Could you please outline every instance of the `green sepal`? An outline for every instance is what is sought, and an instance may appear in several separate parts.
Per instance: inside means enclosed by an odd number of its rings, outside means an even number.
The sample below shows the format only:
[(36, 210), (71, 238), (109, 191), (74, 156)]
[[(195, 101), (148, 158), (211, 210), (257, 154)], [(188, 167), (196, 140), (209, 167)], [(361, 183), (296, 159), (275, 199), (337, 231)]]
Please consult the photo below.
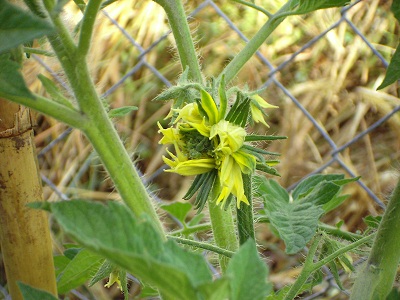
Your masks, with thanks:
[(183, 197), (184, 200), (189, 200), (198, 190), (203, 184), (207, 178), (207, 176), (210, 174), (206, 173), (201, 174), (197, 175), (189, 188), (187, 192)]
[(250, 98), (243, 98), (242, 94), (238, 91), (236, 98), (236, 100), (232, 107), (229, 111), (225, 119), (230, 122), (244, 128), (246, 126), (250, 111)]
[(199, 214), (203, 209), (207, 201), (209, 195), (212, 189), (214, 184), (217, 177), (217, 170), (213, 171), (211, 171), (207, 173), (208, 175), (204, 183), (200, 188), (195, 200), (195, 206), (197, 210), (197, 214)]
[(222, 77), (218, 88), (220, 104), (219, 109), (219, 121), (223, 119), (224, 119), (226, 112), (227, 108), (227, 104), (228, 100), (227, 100), (225, 80), (225, 75), (222, 75)]
[(245, 142), (261, 141), (265, 141), (278, 140), (287, 139), (287, 137), (285, 136), (281, 136), (263, 135), (247, 135), (245, 138)]
[(266, 155), (280, 156), (280, 153), (273, 152), (267, 151), (263, 149), (255, 147), (248, 145), (244, 145), (243, 144), (242, 149), (248, 150), (245, 152), (252, 153), (250, 154), (256, 153)]
[(234, 196), (232, 193), (230, 193), (225, 202), (223, 208), (225, 211), (229, 208), (232, 201), (235, 197)]
[(266, 164), (261, 163), (257, 163), (256, 165), (256, 169), (260, 171), (264, 172), (271, 175), (278, 176), (280, 177), (280, 175), (276, 169)]

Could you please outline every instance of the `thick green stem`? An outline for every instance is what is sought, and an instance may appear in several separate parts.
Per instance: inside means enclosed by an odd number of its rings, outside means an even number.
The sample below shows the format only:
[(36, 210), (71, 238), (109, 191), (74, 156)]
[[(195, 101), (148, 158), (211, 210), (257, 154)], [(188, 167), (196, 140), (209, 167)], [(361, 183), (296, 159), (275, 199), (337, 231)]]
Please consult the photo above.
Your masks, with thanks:
[(243, 204), (237, 210), (237, 222), (239, 241), (240, 245), (244, 244), (249, 238), (252, 238), (254, 242), (255, 240), (254, 220), (253, 215), (252, 195), (251, 180), (251, 175), (243, 175), (244, 192), (249, 202), (249, 205)]
[(89, 50), (90, 46), (91, 39), (92, 37), (94, 24), (96, 19), (96, 16), (99, 10), (102, 0), (90, 0), (86, 6), (82, 22), (81, 31), (79, 38), (78, 51), (78, 55), (82, 56), (86, 56)]
[[(209, 205), (209, 210), (211, 222), (212, 224), (213, 234), (216, 245), (220, 248), (228, 250), (234, 252), (237, 250), (239, 245), (236, 236), (235, 230), (235, 226), (233, 221), (232, 212), (230, 209), (225, 210), (219, 206), (216, 205), (215, 201), (208, 201)], [(226, 271), (229, 261), (229, 259), (225, 256), (220, 255), (219, 259), (221, 270), (223, 273)]]
[(400, 179), (392, 195), (379, 227), (369, 256), (362, 270), (358, 275), (353, 288), (352, 294), (350, 299), (386, 299), (392, 288), (395, 279), (400, 257)]
[[(278, 18), (272, 17), (268, 20), (249, 42), (246, 45), (232, 60), (225, 68), (218, 78), (221, 79), (222, 75), (225, 74), (225, 78), (227, 85), (237, 75), (242, 68), (250, 59), (257, 51), (269, 36), (276, 28), (285, 18), (284, 16)], [(285, 13), (289, 11), (289, 7), (290, 1), (284, 5), (275, 15), (280, 15)]]
[(193, 41), (190, 33), (190, 29), (187, 21), (182, 2), (181, 0), (153, 0), (157, 3), (162, 6), (166, 13), (168, 18), (169, 23), (175, 39), (183, 71), (189, 66), (189, 79), (196, 81), (194, 82), (202, 83), (203, 80), (199, 63), (195, 50)]
[(150, 196), (143, 183), (129, 156), (111, 122), (103, 116), (97, 116), (92, 119), (92, 125), (84, 132), (90, 141), (103, 163), (114, 183), (123, 200), (133, 212), (137, 216), (144, 214), (149, 216), (162, 235), (163, 229), (160, 221), (152, 204)]
[[(147, 214), (159, 230), (160, 234), (164, 234), (161, 223), (151, 202), (150, 197), (116, 131), (96, 91), (88, 69), (87, 63), (84, 56), (74, 55), (76, 47), (71, 37), (58, 17), (51, 17), (60, 35), (49, 36), (49, 40), (66, 74), (80, 108), (80, 113), (74, 110), (40, 97), (36, 99), (8, 98), (13, 101), (35, 109), (65, 122), (83, 131), (90, 141), (105, 166), (122, 198), (136, 216)], [(47, 1), (46, 5), (47, 9), (51, 10), (51, 1)], [(93, 25), (87, 24), (87, 30), (93, 29)], [(83, 50), (88, 47), (83, 43)]]
[[(233, 218), (231, 209), (224, 210), (222, 207), (217, 205), (215, 199), (217, 199), (217, 193), (219, 190), (219, 182), (218, 177), (215, 182), (212, 190), (209, 197), (208, 202), (211, 223), (215, 242), (218, 247), (224, 249), (234, 252), (238, 249), (239, 245), (237, 240)], [(219, 260), (220, 266), (223, 273), (226, 271), (229, 261), (227, 257), (220, 255)]]
[(82, 129), (86, 127), (89, 121), (87, 117), (81, 113), (73, 109), (46, 98), (38, 95), (34, 95), (35, 99), (16, 96), (0, 93), (0, 97), (3, 97), (10, 101), (29, 107), (44, 114), (51, 116), (71, 126)]

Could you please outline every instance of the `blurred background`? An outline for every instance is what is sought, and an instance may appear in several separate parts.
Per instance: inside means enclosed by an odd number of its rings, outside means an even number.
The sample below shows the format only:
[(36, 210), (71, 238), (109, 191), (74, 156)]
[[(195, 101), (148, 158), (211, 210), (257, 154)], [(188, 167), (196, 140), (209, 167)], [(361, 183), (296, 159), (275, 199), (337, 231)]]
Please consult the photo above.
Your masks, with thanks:
[[(400, 105), (395, 84), (379, 91), (375, 90), (384, 78), (385, 68), (398, 44), (399, 27), (390, 10), (391, 1), (370, 0), (366, 1), (353, 1), (349, 7), (316, 11), (307, 15), (288, 17), (272, 34), (230, 85), (247, 86), (252, 90), (265, 88), (261, 96), (280, 109), (268, 110), (270, 129), (255, 126), (252, 131), (261, 134), (284, 135), (289, 139), (262, 145), (270, 151), (282, 153), (277, 168), (282, 177), (274, 178), (284, 187), (290, 189), (303, 178), (314, 173), (345, 173), (346, 177), (361, 176), (361, 182), (351, 184), (343, 191), (352, 196), (339, 208), (323, 218), (332, 226), (344, 219), (343, 229), (355, 232), (364, 230), (363, 216), (380, 214), (398, 176), (400, 150)], [(99, 16), (89, 58), (92, 74), (99, 93), (110, 108), (134, 105), (140, 108), (127, 116), (115, 120), (115, 125), (149, 187), (161, 201), (181, 201), (192, 179), (162, 171), (165, 148), (158, 144), (160, 137), (156, 123), (168, 114), (170, 103), (152, 101), (156, 95), (175, 83), (182, 71), (167, 20), (162, 8), (152, 1), (137, 1), (119, 0), (106, 8)], [(46, 199), (52, 201), (77, 198), (103, 200), (119, 198), (95, 154), (82, 134), (46, 116), (37, 114), (36, 143)], [(225, 66), (268, 19), (263, 13), (231, 1), (208, 1), (192, 0), (184, 3), (205, 78), (218, 76)], [(299, 270), (295, 268), (301, 256), (288, 257), (284, 253), (284, 245), (275, 238), (266, 225), (258, 225), (257, 233), (259, 245), (271, 269), (271, 279), (278, 288), (293, 280)], [(68, 97), (72, 99), (68, 85), (55, 58), (33, 55), (25, 64), (24, 71), (27, 82), (35, 92), (46, 94), (36, 75), (43, 74), (57, 82)], [(74, 295), (70, 294), (70, 299), (120, 299), (120, 293), (114, 289), (106, 290), (100, 285), (89, 291), (84, 287)], [(326, 285), (316, 289), (307, 299), (347, 299), (347, 294), (341, 293), (328, 280)], [(71, 2), (65, 7), (64, 18), (72, 31), (83, 15)], [(285, 2), (281, 0), (255, 0), (256, 4), (274, 14)], [(54, 223), (55, 252), (62, 253), (65, 238)], [(173, 229), (174, 223), (165, 215), (165, 223)], [(35, 45), (46, 49), (48, 44)]]

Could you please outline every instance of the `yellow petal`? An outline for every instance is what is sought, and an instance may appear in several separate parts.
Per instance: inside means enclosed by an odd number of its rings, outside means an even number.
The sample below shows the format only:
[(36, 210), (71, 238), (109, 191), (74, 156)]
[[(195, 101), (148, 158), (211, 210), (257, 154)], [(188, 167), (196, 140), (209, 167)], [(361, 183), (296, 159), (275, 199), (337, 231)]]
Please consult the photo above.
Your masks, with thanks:
[(270, 104), (261, 97), (258, 95), (253, 95), (251, 98), (257, 102), (259, 106), (260, 105), (263, 108), (278, 108), (278, 106), (275, 106)]
[(236, 151), (242, 147), (246, 133), (245, 129), (239, 126), (233, 124), (225, 120), (221, 120), (221, 121), (211, 127), (210, 134), (210, 139), (211, 139), (218, 135), (220, 143), (220, 146), (216, 147), (216, 150), (223, 151), (222, 148), (228, 147), (231, 149), (228, 152), (224, 151), (225, 154), (229, 154)]
[(219, 117), (219, 113), (215, 102), (209, 93), (202, 89), (201, 90), (201, 105), (204, 110), (208, 116), (209, 122), (212, 125), (216, 123)]
[(191, 123), (200, 123), (204, 120), (200, 113), (198, 107), (197, 103), (190, 103), (186, 105), (181, 109), (177, 111), (179, 111), (178, 117), (174, 122), (175, 125), (180, 119), (184, 122)]
[(256, 165), (256, 160), (254, 156), (250, 154), (240, 150), (238, 151), (231, 154), (231, 155), (240, 168), (242, 173), (246, 174), (250, 174), (254, 172)]
[(221, 187), (221, 192), (217, 200), (217, 204), (221, 202), (225, 202), (231, 192), (237, 199), (237, 206), (239, 209), (241, 201), (242, 202), (249, 204), (248, 200), (244, 193), (243, 181), (242, 174), (240, 166), (236, 162), (231, 156), (226, 156), (221, 165), (219, 176)]
[(163, 157), (164, 162), (172, 168), (165, 171), (177, 173), (181, 175), (188, 176), (196, 175), (206, 173), (214, 169), (215, 169), (215, 160), (211, 158), (207, 159), (199, 159), (189, 160), (181, 162), (177, 161), (173, 161), (167, 158)]
[(159, 122), (157, 123), (160, 129), (158, 132), (162, 134), (163, 136), (159, 142), (159, 144), (173, 144), (179, 140), (179, 135), (178, 131), (174, 128), (168, 128), (166, 129), (162, 128), (161, 124)]
[(266, 122), (264, 118), (264, 116), (261, 110), (255, 105), (251, 103), (250, 106), (251, 111), (251, 115), (254, 121), (254, 122), (258, 123), (260, 122), (262, 123), (269, 128), (269, 126)]

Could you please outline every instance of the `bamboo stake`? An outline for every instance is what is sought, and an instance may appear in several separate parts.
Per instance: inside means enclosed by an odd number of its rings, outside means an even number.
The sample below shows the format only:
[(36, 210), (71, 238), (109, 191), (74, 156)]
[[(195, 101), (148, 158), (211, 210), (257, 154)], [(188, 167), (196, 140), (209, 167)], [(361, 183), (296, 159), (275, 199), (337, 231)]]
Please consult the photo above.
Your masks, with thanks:
[(16, 282), (21, 281), (34, 287), (45, 290), (57, 296), (57, 292), (52, 253), (52, 243), (50, 235), (48, 220), (45, 212), (28, 208), (26, 204), (37, 201), (43, 201), (42, 185), (38, 172), (38, 167), (33, 139), (32, 120), (28, 109), (0, 98), (0, 242), (10, 295), (13, 300), (23, 299)]

